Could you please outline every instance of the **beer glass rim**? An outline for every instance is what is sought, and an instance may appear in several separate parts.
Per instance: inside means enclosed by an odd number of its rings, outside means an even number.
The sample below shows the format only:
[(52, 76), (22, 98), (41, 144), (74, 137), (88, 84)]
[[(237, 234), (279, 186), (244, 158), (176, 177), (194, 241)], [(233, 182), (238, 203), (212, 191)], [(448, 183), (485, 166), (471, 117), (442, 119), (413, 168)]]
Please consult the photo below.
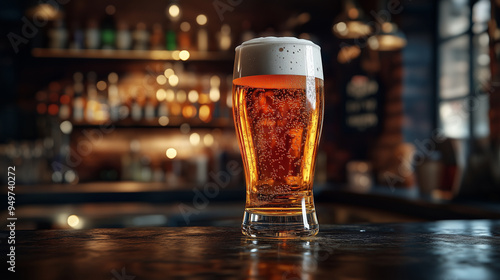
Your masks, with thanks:
[(249, 76), (266, 75), (293, 75), (315, 77), (323, 80), (324, 78), (321, 57), (321, 50), (319, 46), (308, 40), (291, 37), (260, 37), (246, 41), (235, 49), (235, 62), (233, 72), (233, 80)]
[(320, 46), (309, 40), (305, 39), (301, 39), (294, 37), (282, 37), (268, 36), (266, 37), (260, 37), (251, 39), (244, 42), (237, 46), (235, 49), (236, 50), (240, 49), (246, 46), (256, 45), (275, 44), (294, 44), (309, 45), (319, 49), (321, 49)]

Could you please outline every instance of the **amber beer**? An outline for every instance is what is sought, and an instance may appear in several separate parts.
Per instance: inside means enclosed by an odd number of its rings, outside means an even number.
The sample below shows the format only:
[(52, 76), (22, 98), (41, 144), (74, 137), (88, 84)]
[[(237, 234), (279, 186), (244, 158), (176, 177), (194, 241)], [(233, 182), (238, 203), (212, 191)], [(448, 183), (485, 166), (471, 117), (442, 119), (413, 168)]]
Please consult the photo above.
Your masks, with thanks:
[[(250, 41), (237, 48), (237, 60), (235, 64), (235, 73), (239, 73), (233, 81), (233, 110), (237, 134), (245, 168), (246, 182), (246, 204), (242, 230), (244, 234), (254, 237), (295, 237), (315, 235), (318, 231), (318, 224), (316, 216), (312, 191), (316, 153), (322, 124), (324, 91), (322, 75), (317, 75), (321, 66), (311, 65), (319, 57), (314, 58), (311, 51), (316, 49), (318, 57), (320, 48), (308, 41), (291, 38), (259, 38), (254, 44)], [(254, 64), (260, 61), (259, 56), (265, 56), (269, 50), (274, 50), (278, 71), (270, 71), (261, 65), (257, 67), (262, 75), (245, 75), (245, 67), (253, 68), (257, 66), (242, 64), (246, 62)], [(253, 55), (258, 57), (245, 60), (245, 56)], [(269, 65), (269, 57), (260, 62)], [(253, 47), (259, 51), (244, 50)], [(237, 62), (241, 68), (237, 70)]]

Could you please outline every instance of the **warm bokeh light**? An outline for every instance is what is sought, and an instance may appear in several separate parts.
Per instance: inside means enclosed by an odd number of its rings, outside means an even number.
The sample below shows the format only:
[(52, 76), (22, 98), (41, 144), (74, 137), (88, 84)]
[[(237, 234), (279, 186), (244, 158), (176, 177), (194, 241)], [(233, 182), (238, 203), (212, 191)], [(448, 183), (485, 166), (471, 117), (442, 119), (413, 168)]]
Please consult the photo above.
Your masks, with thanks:
[(192, 133), (189, 138), (190, 143), (194, 146), (197, 146), (200, 142), (201, 138), (199, 134), (197, 133)]
[(63, 132), (65, 134), (70, 134), (72, 131), (73, 127), (71, 122), (66, 120), (67, 121), (63, 121), (60, 125), (60, 129), (62, 133)]
[(167, 126), (169, 122), (169, 118), (166, 116), (161, 116), (160, 118), (159, 116), (158, 123), (162, 126)]
[(190, 23), (188, 22), (182, 22), (180, 25), (180, 27), (181, 31), (186, 32), (190, 31), (191, 27)]
[(160, 85), (165, 85), (167, 82), (167, 78), (163, 75), (158, 75), (156, 79), (157, 83)]
[(213, 87), (219, 87), (220, 85), (220, 80), (219, 76), (215, 75), (214, 75), (210, 77), (210, 86)]
[(180, 55), (180, 51), (178, 50), (176, 50), (172, 52), (172, 58), (175, 60), (179, 60), (180, 58), (179, 53)]
[(118, 81), (118, 77), (117, 73), (113, 72), (111, 72), (108, 76), (108, 81), (111, 83), (117, 83)]
[(76, 215), (70, 215), (69, 217), (68, 215), (67, 221), (68, 225), (73, 228), (79, 228), (80, 222), (80, 220), (78, 216)]
[(184, 103), (186, 100), (187, 96), (185, 91), (183, 90), (179, 90), (176, 95), (176, 98), (179, 103)]
[(116, 12), (116, 7), (113, 5), (107, 5), (105, 9), (106, 14), (109, 15), (114, 15)]
[(52, 104), (48, 106), (48, 113), (51, 115), (57, 115), (59, 110), (59, 108), (57, 104)]
[(348, 11), (348, 15), (350, 19), (357, 19), (359, 15), (359, 11), (355, 8), (350, 8)]
[(188, 95), (188, 99), (191, 103), (195, 103), (198, 102), (199, 96), (198, 92), (196, 90), (193, 90), (189, 91)]
[(206, 104), (210, 102), (210, 100), (208, 94), (204, 93), (200, 93), (199, 96), (199, 101), (197, 101), (201, 104)]
[(167, 89), (166, 92), (165, 100), (168, 102), (173, 102), (175, 99), (175, 94), (173, 90), (171, 89)]
[(74, 184), (78, 183), (78, 177), (76, 173), (72, 170), (69, 170), (64, 173), (64, 179), (67, 183)]
[(171, 75), (168, 79), (168, 81), (170, 85), (170, 86), (174, 87), (178, 85), (179, 81), (179, 79), (177, 75)]
[(232, 100), (232, 94), (227, 94), (226, 101), (226, 105), (228, 108), (232, 108), (233, 103)]
[(156, 93), (156, 97), (159, 102), (160, 100), (160, 102), (165, 100), (167, 96), (167, 92), (163, 89), (158, 89)]
[(218, 88), (214, 87), (210, 89), (209, 97), (212, 102), (215, 102), (219, 101), (220, 97), (220, 92)]
[(173, 148), (169, 148), (166, 150), (166, 154), (167, 158), (172, 159), (174, 159), (177, 155), (177, 150)]
[(179, 16), (180, 14), (180, 10), (179, 6), (178, 6), (174, 4), (170, 6), (168, 10), (169, 15), (173, 18), (175, 18)]
[(207, 105), (202, 105), (199, 110), (199, 118), (204, 122), (209, 122), (211, 117), (210, 114), (210, 107)]
[(98, 82), (97, 82), (96, 86), (98, 90), (103, 91), (106, 89), (107, 85), (108, 84), (104, 81), (100, 81)]
[(189, 59), (190, 55), (189, 51), (185, 50), (181, 50), (183, 51), (180, 51), (179, 56), (180, 59), (184, 61), (187, 61), (185, 60)]
[(184, 118), (191, 118), (195, 116), (196, 116), (196, 108), (194, 106), (190, 105), (185, 105), (182, 110), (182, 114)]
[(207, 19), (206, 15), (202, 14), (199, 14), (196, 18), (196, 22), (200, 25), (205, 25), (207, 23)]
[(167, 68), (164, 72), (165, 77), (169, 78), (170, 76), (174, 75), (174, 70), (171, 68)]
[(207, 146), (209, 146), (209, 147), (213, 145), (214, 141), (214, 136), (213, 138), (212, 134), (206, 134), (203, 139), (203, 143)]
[(348, 31), (347, 30), (347, 26), (345, 22), (340, 22), (336, 24), (335, 24), (333, 28), (335, 33), (336, 32), (340, 34), (345, 36), (346, 35)]
[(176, 116), (180, 115), (182, 108), (182, 106), (181, 105), (177, 103), (173, 103), (172, 105), (171, 103), (170, 111), (172, 115)]
[(63, 104), (69, 104), (71, 100), (71, 98), (69, 97), (70, 96), (65, 94), (61, 96), (60, 99), (60, 103)]

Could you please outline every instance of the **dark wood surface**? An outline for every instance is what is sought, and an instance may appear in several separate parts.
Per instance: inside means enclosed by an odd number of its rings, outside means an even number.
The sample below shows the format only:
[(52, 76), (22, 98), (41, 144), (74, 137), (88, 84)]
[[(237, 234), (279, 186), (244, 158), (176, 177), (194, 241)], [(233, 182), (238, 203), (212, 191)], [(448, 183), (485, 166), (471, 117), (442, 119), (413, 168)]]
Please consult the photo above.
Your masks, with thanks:
[[(9, 273), (4, 262), (2, 279), (106, 279), (126, 280), (155, 279), (420, 279), (433, 280), (500, 279), (500, 220), (469, 220), (465, 221), (445, 221), (417, 223), (354, 225), (322, 225), (318, 237), (298, 240), (250, 239), (243, 236), (239, 228), (229, 227), (128, 228), (114, 229), (24, 231), (16, 231), (16, 273)], [(8, 248), (6, 242), (1, 241), (3, 257)], [(6, 240), (8, 232), (3, 231), (1, 240)]]

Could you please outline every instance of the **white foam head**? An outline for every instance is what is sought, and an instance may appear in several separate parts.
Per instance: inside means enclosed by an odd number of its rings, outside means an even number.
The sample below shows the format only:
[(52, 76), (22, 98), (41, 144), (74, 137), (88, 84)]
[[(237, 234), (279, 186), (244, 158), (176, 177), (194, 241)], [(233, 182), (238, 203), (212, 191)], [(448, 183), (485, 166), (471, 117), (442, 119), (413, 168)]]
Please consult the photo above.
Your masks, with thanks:
[(323, 79), (323, 74), (320, 47), (310, 41), (291, 37), (262, 37), (249, 40), (236, 47), (236, 54), (233, 75), (233, 79), (249, 76), (262, 75), (292, 75), (313, 76), (317, 78)]

